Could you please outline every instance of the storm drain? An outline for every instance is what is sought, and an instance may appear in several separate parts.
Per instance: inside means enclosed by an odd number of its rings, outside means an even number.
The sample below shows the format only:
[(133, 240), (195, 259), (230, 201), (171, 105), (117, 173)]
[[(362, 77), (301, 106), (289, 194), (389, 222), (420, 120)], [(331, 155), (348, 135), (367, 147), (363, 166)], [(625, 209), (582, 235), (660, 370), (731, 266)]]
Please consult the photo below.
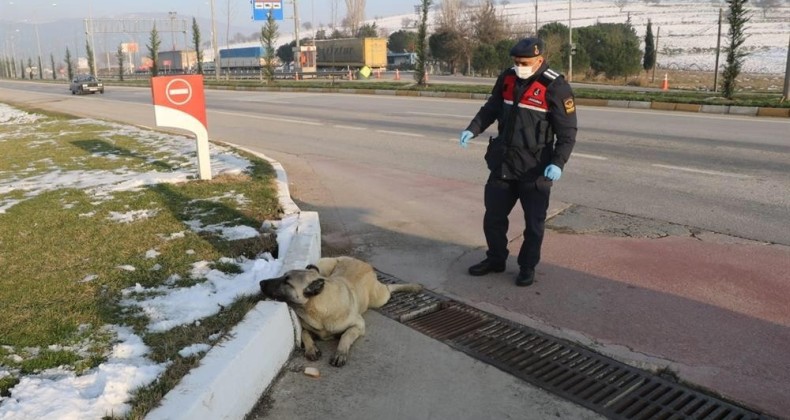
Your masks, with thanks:
[[(579, 345), (550, 336), (533, 329), (476, 309), (429, 291), (418, 293), (396, 293), (379, 312), (469, 355), (534, 385), (613, 419), (686, 419), (715, 420), (770, 419), (768, 417), (620, 362), (587, 349)], [(391, 275), (378, 272), (379, 279), (384, 283), (404, 283)]]

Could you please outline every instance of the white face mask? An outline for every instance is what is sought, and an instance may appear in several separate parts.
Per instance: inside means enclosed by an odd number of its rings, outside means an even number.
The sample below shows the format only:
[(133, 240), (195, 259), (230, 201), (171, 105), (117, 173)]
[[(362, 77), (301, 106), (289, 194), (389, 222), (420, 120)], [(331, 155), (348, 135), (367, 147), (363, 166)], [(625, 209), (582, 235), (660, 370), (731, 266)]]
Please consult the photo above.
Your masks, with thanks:
[(520, 66), (514, 65), (513, 68), (516, 73), (517, 77), (521, 79), (527, 79), (533, 76), (534, 75), (534, 71), (532, 67), (530, 66)]

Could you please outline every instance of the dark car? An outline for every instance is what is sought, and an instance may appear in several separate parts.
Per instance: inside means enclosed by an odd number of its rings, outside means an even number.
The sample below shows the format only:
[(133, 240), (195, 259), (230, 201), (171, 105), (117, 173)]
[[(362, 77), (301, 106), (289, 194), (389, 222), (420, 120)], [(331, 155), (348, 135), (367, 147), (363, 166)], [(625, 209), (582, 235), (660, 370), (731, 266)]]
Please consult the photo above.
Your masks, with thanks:
[(72, 94), (78, 94), (94, 93), (98, 92), (102, 94), (104, 93), (104, 86), (102, 82), (92, 75), (78, 75), (70, 82), (70, 90)]

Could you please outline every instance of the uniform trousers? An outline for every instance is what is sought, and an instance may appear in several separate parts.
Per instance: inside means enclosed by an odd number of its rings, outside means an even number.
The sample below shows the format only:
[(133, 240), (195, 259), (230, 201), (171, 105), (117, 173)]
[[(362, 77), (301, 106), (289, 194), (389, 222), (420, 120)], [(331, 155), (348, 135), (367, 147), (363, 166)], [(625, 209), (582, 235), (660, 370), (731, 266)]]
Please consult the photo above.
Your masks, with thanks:
[(537, 188), (535, 181), (508, 181), (490, 177), (486, 185), (484, 195), (485, 212), (483, 226), (488, 248), (486, 254), (488, 259), (496, 264), (505, 263), (508, 256), (508, 245), (507, 233), (509, 225), (509, 216), (517, 201), (521, 203), (525, 220), (524, 238), (517, 260), (520, 267), (534, 269), (540, 259), (545, 227), (545, 221), (549, 204), (550, 188)]

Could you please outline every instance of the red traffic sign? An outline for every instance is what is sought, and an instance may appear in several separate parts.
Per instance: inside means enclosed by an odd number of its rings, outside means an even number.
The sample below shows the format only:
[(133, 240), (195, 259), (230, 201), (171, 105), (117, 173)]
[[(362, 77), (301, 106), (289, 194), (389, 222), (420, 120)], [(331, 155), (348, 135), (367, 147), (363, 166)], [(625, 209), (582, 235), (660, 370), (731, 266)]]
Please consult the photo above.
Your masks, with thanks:
[(152, 78), (151, 82), (154, 106), (162, 106), (180, 111), (188, 114), (196, 119), (205, 127), (207, 127), (205, 104), (205, 98), (203, 86), (203, 75), (178, 75), (176, 76), (160, 76)]

